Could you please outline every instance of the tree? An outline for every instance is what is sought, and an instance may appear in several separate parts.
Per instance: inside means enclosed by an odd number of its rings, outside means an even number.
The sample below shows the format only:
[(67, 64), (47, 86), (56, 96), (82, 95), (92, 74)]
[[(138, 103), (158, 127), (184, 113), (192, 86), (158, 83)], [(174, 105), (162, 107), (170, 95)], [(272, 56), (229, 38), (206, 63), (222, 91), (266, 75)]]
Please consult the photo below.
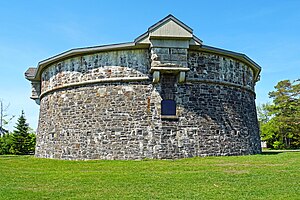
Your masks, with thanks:
[(259, 105), (257, 107), (258, 123), (259, 121), (261, 139), (267, 143), (267, 147), (271, 148), (273, 147), (275, 132), (276, 134), (275, 128), (276, 130), (276, 126), (274, 126), (274, 120), (270, 121), (272, 119), (272, 115), (269, 110), (269, 109), (271, 105), (270, 103), (267, 103)]
[(10, 152), (10, 149), (12, 145), (12, 138), (11, 134), (7, 133), (8, 134), (5, 134), (1, 136), (0, 137), (0, 155), (7, 154), (11, 153)]
[(26, 120), (25, 115), (23, 110), (22, 113), (18, 119), (16, 125), (15, 130), (12, 135), (12, 145), (10, 149), (10, 153), (15, 154), (32, 154), (34, 150), (35, 142), (35, 135), (31, 133), (30, 132), (30, 128)]
[(288, 80), (284, 80), (279, 82), (275, 87), (275, 91), (269, 92), (269, 97), (273, 99), (273, 102), (270, 104), (266, 104), (258, 108), (258, 116), (260, 124), (261, 134), (263, 140), (267, 141), (267, 145), (273, 148), (300, 148), (300, 99), (299, 101), (300, 93), (300, 80), (296, 80), (292, 82)]
[(9, 104), (5, 106), (3, 102), (4, 101), (0, 99), (0, 136), (6, 134), (4, 133), (8, 133), (8, 132), (5, 128), (5, 126), (15, 117), (13, 116), (12, 116), (9, 118), (8, 114), (6, 114), (7, 109), (8, 111), (9, 105)]

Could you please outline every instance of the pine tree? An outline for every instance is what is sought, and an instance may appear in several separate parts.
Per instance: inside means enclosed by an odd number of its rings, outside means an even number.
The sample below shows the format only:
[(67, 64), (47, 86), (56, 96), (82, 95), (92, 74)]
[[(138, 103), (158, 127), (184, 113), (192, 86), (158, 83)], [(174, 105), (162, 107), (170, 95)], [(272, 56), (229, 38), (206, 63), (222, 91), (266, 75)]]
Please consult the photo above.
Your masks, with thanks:
[(270, 104), (262, 105), (258, 110), (258, 116), (260, 124), (261, 135), (263, 140), (267, 141), (268, 146), (271, 147), (281, 149), (279, 148), (293, 149), (300, 148), (300, 79), (294, 81), (286, 80), (280, 81), (275, 87), (275, 91), (269, 92), (269, 97), (273, 99), (273, 102)]
[(13, 132), (12, 139), (12, 145), (10, 151), (11, 153), (20, 155), (21, 154), (29, 154), (30, 152), (30, 139), (31, 139), (29, 131), (30, 129), (28, 123), (26, 123), (26, 120), (25, 115), (23, 110), (22, 113), (20, 117), (18, 118), (17, 123), (15, 127), (16, 130)]

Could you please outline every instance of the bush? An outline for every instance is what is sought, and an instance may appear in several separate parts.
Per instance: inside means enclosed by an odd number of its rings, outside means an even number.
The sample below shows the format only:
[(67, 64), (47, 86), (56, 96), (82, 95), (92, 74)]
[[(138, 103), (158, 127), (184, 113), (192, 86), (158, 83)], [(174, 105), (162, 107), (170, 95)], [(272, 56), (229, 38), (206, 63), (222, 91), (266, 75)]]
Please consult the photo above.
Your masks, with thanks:
[(273, 148), (276, 149), (284, 149), (284, 144), (283, 143), (279, 141), (275, 141), (273, 144)]
[(8, 154), (10, 153), (9, 151), (12, 145), (12, 141), (11, 134), (5, 134), (1, 136), (0, 139), (0, 155)]

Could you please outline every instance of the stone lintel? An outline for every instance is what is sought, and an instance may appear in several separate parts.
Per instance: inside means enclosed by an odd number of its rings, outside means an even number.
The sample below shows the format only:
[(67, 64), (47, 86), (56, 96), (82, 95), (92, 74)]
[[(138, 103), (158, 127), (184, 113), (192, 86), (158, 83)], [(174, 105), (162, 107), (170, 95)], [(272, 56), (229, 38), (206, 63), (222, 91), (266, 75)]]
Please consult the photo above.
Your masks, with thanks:
[(159, 71), (161, 73), (170, 73), (177, 74), (181, 72), (186, 72), (190, 70), (189, 68), (183, 67), (170, 67), (170, 66), (169, 64), (167, 68), (167, 66), (165, 67), (166, 66), (158, 67), (151, 67), (150, 72), (153, 73), (155, 71)]
[(164, 120), (170, 120), (174, 121), (179, 120), (179, 117), (176, 115), (161, 115), (161, 119)]
[[(161, 80), (160, 79), (161, 74), (171, 74), (178, 75), (178, 83), (184, 83), (186, 78), (186, 72), (189, 71), (189, 68), (181, 67), (151, 67), (150, 72), (151, 73), (153, 73), (153, 83), (157, 83)], [(169, 64), (168, 66), (170, 66)]]

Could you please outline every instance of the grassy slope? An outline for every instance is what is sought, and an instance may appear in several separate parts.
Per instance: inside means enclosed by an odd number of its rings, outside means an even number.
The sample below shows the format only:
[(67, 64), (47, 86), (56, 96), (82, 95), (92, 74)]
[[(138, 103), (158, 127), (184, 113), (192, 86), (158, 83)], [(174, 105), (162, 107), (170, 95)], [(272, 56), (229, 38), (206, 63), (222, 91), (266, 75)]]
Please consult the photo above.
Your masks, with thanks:
[(195, 158), (176, 160), (126, 161), (70, 161), (39, 159), (29, 156), (0, 156), (0, 199), (116, 199), (190, 199), (300, 199), (300, 152), (288, 152), (286, 153), (231, 157), (217, 157)]

